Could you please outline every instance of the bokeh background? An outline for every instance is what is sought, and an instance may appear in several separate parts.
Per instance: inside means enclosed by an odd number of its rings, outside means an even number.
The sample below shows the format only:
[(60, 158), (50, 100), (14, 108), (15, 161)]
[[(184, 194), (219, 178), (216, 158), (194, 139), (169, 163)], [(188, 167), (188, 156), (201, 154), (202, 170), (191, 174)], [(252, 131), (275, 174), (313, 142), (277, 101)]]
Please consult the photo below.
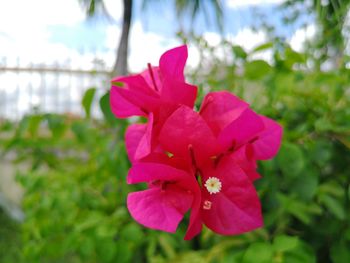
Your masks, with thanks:
[[(350, 0), (168, 0), (64, 0), (60, 1), (30, 0), (0, 1), (0, 262), (160, 262), (188, 262), (297, 263), (321, 262), (350, 263), (350, 45)], [(264, 176), (255, 183), (262, 201), (265, 227), (240, 236), (220, 236), (205, 228), (198, 238), (191, 241), (183, 241), (188, 219), (187, 215), (175, 235), (147, 229), (134, 222), (126, 209), (125, 200), (128, 193), (143, 187), (126, 185), (125, 180), (130, 164), (126, 156), (123, 137), (128, 121), (115, 119), (109, 108), (109, 80), (113, 76), (140, 72), (149, 62), (157, 66), (159, 57), (164, 51), (183, 43), (188, 45), (189, 57), (186, 69), (187, 80), (199, 87), (198, 107), (204, 95), (209, 91), (228, 90), (249, 102), (254, 110), (278, 121), (284, 128), (283, 144), (276, 159), (259, 163), (259, 172)]]

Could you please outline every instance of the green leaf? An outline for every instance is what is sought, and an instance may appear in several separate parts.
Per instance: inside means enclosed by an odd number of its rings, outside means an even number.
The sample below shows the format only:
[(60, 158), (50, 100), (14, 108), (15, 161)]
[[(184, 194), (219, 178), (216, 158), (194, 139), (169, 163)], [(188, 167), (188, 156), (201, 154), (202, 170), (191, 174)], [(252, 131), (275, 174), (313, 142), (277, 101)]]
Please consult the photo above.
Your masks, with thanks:
[(83, 97), (82, 101), (82, 105), (85, 111), (86, 117), (89, 118), (90, 118), (91, 108), (94, 97), (96, 92), (96, 88), (90, 88), (88, 89), (87, 89)]
[(116, 118), (112, 112), (110, 106), (110, 93), (109, 91), (101, 97), (99, 102), (100, 108), (106, 121), (111, 125), (115, 125), (117, 122)]
[(62, 136), (66, 128), (65, 120), (64, 117), (57, 114), (46, 114), (46, 116), (45, 116), (48, 122), (48, 126), (54, 138), (57, 139)]
[(349, 244), (342, 240), (342, 241), (336, 243), (332, 245), (330, 252), (331, 258), (333, 263), (349, 263), (350, 261), (350, 244)]
[(82, 257), (86, 258), (90, 258), (94, 253), (94, 240), (92, 238), (88, 237), (85, 237), (80, 243), (79, 249)]
[(168, 235), (162, 234), (159, 237), (159, 242), (160, 246), (169, 259), (174, 258), (176, 254), (174, 249), (174, 245), (172, 237)]
[(318, 174), (310, 168), (305, 168), (308, 172), (303, 174), (303, 176), (297, 177), (292, 181), (291, 186), (293, 192), (297, 193), (300, 198), (306, 201), (310, 201), (315, 195), (316, 194), (319, 180)]
[(271, 263), (273, 257), (273, 253), (272, 246), (268, 243), (257, 242), (250, 245), (246, 251), (243, 257), (242, 263)]
[(303, 242), (298, 242), (300, 243), (295, 249), (285, 252), (283, 256), (283, 263), (315, 263), (316, 261), (315, 253), (313, 249), (307, 244)]
[(81, 121), (77, 121), (72, 124), (71, 129), (77, 138), (79, 142), (87, 142), (89, 139), (89, 131), (88, 127), (86, 123)]
[(304, 167), (304, 158), (303, 153), (299, 146), (295, 144), (288, 143), (284, 143), (281, 148), (277, 158), (280, 168), (285, 176), (292, 178), (294, 178), (298, 176), (302, 171)]
[(232, 46), (232, 48), (233, 52), (237, 58), (245, 59), (247, 58), (247, 54), (241, 46), (237, 46), (236, 45)]
[(266, 61), (262, 60), (253, 60), (255, 61), (247, 62), (245, 65), (245, 76), (250, 79), (254, 80), (258, 80), (263, 78), (264, 77), (272, 71), (272, 68)]
[(268, 43), (264, 43), (258, 46), (253, 49), (252, 53), (256, 53), (264, 50), (269, 49), (273, 47), (273, 42), (266, 42)]
[(295, 51), (289, 47), (287, 49), (286, 47), (285, 54), (286, 58), (285, 59), (285, 64), (286, 64), (288, 68), (292, 68), (293, 65), (297, 63), (305, 63), (305, 56), (302, 54)]
[(144, 234), (142, 231), (140, 226), (133, 223), (130, 223), (123, 229), (121, 235), (123, 238), (123, 239), (134, 242), (136, 244), (144, 241)]
[(274, 238), (273, 247), (276, 251), (283, 252), (287, 251), (292, 250), (297, 247), (299, 239), (297, 238), (299, 237), (294, 237), (285, 235), (281, 235)]
[(99, 241), (97, 245), (97, 251), (101, 262), (112, 262), (117, 250), (115, 242), (113, 242), (113, 239), (107, 238), (100, 240)]
[(323, 195), (320, 197), (320, 201), (326, 206), (329, 211), (330, 212), (339, 219), (342, 220), (344, 220), (346, 216), (345, 209), (343, 205), (341, 200), (335, 198), (329, 195)]
[(43, 119), (43, 116), (41, 115), (31, 115), (33, 116), (29, 116), (28, 122), (29, 120), (28, 126), (28, 130), (31, 136), (37, 136), (38, 134), (39, 127)]

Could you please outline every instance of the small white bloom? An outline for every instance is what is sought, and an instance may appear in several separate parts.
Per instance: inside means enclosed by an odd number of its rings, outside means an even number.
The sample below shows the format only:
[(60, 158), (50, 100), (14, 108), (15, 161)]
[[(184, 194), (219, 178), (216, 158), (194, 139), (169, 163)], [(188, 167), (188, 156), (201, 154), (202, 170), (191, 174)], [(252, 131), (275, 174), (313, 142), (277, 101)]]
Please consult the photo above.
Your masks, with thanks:
[(205, 185), (206, 188), (210, 194), (215, 194), (220, 192), (222, 187), (222, 185), (219, 179), (215, 177), (210, 177), (206, 180)]

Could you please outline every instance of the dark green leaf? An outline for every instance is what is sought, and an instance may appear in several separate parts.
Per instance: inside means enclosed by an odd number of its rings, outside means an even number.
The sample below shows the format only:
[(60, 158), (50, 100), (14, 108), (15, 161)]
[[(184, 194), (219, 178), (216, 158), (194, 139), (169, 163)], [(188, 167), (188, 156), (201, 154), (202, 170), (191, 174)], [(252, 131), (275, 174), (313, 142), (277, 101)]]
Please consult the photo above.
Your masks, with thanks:
[(91, 110), (92, 103), (96, 92), (96, 88), (89, 88), (85, 93), (82, 100), (82, 104), (84, 108), (85, 112), (87, 118), (90, 118)]

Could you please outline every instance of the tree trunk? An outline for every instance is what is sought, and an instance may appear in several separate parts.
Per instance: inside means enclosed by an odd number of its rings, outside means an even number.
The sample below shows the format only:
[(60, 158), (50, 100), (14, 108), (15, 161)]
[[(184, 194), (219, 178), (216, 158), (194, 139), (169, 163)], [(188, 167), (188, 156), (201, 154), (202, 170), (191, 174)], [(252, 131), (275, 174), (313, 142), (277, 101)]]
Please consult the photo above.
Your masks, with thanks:
[(132, 0), (123, 0), (124, 6), (123, 23), (122, 28), (122, 32), (119, 44), (117, 51), (117, 55), (115, 64), (112, 72), (114, 76), (118, 76), (125, 75), (128, 73), (128, 64), (127, 66), (128, 50), (129, 34), (130, 30), (132, 15)]

